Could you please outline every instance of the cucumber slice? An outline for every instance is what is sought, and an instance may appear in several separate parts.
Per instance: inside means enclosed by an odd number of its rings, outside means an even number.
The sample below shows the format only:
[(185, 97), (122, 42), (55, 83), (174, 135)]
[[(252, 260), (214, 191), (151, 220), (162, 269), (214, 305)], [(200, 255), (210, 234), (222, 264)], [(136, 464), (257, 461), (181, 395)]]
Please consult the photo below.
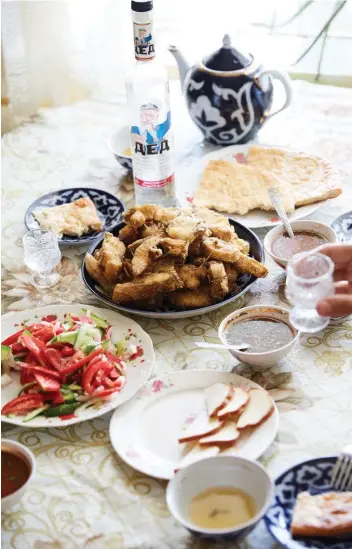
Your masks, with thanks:
[(27, 422), (31, 420), (41, 414), (50, 407), (49, 406), (48, 404), (34, 410), (26, 415), (24, 419), (23, 417), (23, 422)]
[(108, 327), (109, 327), (110, 324), (105, 320), (101, 318), (97, 315), (91, 312), (90, 316), (91, 318), (95, 323), (98, 328), (102, 328), (104, 329)]

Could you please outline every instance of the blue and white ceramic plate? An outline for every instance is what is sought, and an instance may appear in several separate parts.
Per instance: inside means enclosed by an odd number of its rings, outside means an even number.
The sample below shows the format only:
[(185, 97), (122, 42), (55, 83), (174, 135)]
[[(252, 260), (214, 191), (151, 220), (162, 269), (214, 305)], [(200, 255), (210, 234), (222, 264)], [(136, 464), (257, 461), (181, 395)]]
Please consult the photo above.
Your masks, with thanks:
[(338, 240), (344, 243), (348, 243), (352, 242), (352, 210), (340, 216), (333, 222), (331, 226), (337, 235)]
[(348, 539), (344, 538), (331, 538), (330, 540), (319, 538), (300, 538), (294, 539), (291, 534), (290, 527), (293, 510), (298, 494), (303, 491), (309, 491), (313, 493), (326, 491), (330, 489), (330, 485), (332, 470), (337, 458), (336, 456), (328, 456), (314, 459), (297, 464), (283, 473), (276, 479), (275, 484), (276, 489), (273, 503), (264, 519), (267, 528), (274, 539), (287, 549), (351, 549), (352, 545), (352, 536)]
[(125, 209), (123, 203), (117, 198), (104, 190), (88, 188), (78, 187), (76, 188), (62, 189), (45, 195), (34, 201), (27, 210), (25, 216), (25, 224), (28, 230), (32, 230), (40, 228), (39, 224), (33, 216), (33, 211), (70, 203), (80, 198), (88, 196), (94, 203), (96, 207), (98, 215), (103, 224), (103, 231), (99, 232), (95, 231), (84, 235), (81, 237), (74, 237), (63, 235), (59, 240), (60, 245), (79, 245), (90, 244), (105, 231), (112, 231), (122, 220), (122, 215)]

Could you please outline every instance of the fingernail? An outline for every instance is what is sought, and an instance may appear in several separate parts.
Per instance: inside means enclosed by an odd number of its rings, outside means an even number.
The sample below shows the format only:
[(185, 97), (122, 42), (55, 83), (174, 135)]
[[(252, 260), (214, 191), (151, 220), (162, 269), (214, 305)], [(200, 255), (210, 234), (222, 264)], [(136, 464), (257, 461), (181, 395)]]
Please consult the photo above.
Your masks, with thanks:
[(332, 308), (330, 303), (327, 301), (323, 301), (318, 304), (317, 309), (318, 314), (322, 316), (327, 316), (325, 317), (331, 316), (332, 312)]

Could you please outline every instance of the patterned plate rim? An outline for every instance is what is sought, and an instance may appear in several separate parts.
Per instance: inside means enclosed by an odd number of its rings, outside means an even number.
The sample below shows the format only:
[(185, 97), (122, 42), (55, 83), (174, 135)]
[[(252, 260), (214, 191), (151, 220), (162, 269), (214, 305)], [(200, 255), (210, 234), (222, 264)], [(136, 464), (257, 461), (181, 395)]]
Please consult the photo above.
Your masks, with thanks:
[[(39, 223), (35, 219), (32, 211), (41, 205), (33, 206), (39, 201), (47, 199), (56, 194), (61, 194), (65, 192), (84, 191), (92, 191), (97, 193), (106, 195), (111, 199), (118, 203), (121, 209), (121, 215), (126, 209), (124, 203), (118, 198), (108, 191), (101, 189), (89, 187), (72, 187), (68, 188), (65, 188), (50, 192), (39, 197), (30, 204), (25, 212), (24, 221), (26, 227), (29, 231), (39, 227)], [(100, 233), (94, 236), (85, 236), (74, 238), (69, 240), (64, 236), (59, 239), (59, 245), (65, 246), (74, 245), (85, 245), (93, 243), (98, 238), (106, 232), (105, 227)], [(122, 221), (117, 221), (115, 224), (109, 227), (109, 231), (113, 230)], [(38, 226), (34, 228), (34, 222)]]
[[(307, 465), (322, 462), (336, 461), (338, 459), (338, 455), (333, 454), (326, 456), (322, 456), (300, 461), (282, 471), (274, 480), (274, 485), (275, 489), (278, 485), (280, 485), (284, 477), (290, 472), (298, 469), (303, 465)], [(264, 517), (264, 522), (266, 527), (268, 531), (272, 537), (278, 544), (286, 549), (293, 549), (291, 544), (282, 543), (272, 531), (271, 525), (273, 524), (266, 514)], [(298, 544), (304, 549), (304, 546), (300, 544), (300, 540), (296, 540), (292, 539), (292, 542)], [(268, 512), (269, 512), (271, 508), (275, 506), (274, 503), (269, 507)], [(326, 548), (329, 549), (329, 541), (327, 540)], [(274, 489), (274, 499), (276, 496), (276, 492)], [(343, 543), (345, 541), (341, 539), (340, 543)], [(309, 541), (309, 538), (306, 539)]]

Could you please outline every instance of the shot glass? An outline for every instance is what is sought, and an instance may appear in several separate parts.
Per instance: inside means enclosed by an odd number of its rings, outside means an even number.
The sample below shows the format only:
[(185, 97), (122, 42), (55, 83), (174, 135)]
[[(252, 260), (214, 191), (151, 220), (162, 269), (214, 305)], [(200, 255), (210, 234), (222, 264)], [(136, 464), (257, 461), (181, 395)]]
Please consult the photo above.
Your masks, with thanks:
[(56, 285), (61, 277), (54, 270), (60, 261), (61, 257), (61, 253), (59, 248), (57, 235), (53, 231), (37, 229), (28, 232), (23, 236), (24, 258), (24, 263), (32, 272), (30, 280), (31, 284), (39, 289), (45, 289)]
[(293, 307), (290, 313), (290, 320), (296, 329), (304, 332), (313, 333), (324, 329), (329, 323), (330, 319), (326, 317), (322, 317), (317, 313), (316, 308), (317, 302), (323, 298), (334, 295), (334, 287), (333, 278), (334, 264), (330, 258), (323, 254), (319, 253), (305, 252), (294, 256), (287, 266), (286, 295)]

